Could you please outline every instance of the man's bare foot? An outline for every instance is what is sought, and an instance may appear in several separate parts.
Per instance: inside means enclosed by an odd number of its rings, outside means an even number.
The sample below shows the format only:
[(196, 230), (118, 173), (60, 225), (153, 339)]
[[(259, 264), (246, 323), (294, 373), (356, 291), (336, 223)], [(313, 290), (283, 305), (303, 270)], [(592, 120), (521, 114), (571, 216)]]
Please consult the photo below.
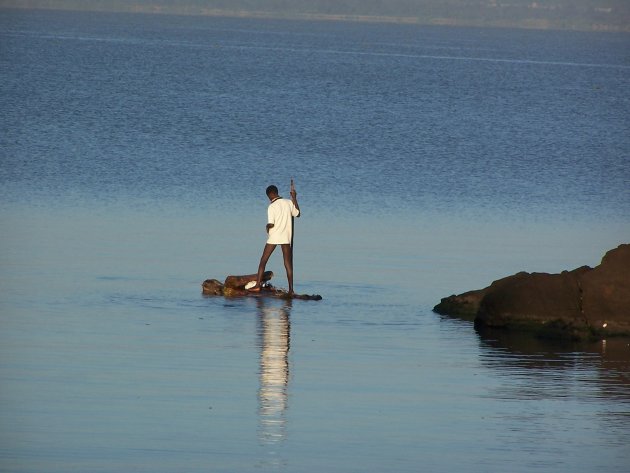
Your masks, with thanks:
[(261, 292), (261, 287), (259, 284), (248, 289), (248, 291), (253, 292)]

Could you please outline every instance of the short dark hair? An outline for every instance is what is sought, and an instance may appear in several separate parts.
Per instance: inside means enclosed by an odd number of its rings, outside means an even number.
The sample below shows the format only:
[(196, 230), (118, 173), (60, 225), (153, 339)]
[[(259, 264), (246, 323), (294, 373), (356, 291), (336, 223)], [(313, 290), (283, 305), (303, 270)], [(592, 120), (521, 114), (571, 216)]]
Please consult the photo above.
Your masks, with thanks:
[(266, 192), (267, 196), (269, 196), (273, 194), (278, 195), (278, 189), (275, 185), (271, 185), (266, 188)]

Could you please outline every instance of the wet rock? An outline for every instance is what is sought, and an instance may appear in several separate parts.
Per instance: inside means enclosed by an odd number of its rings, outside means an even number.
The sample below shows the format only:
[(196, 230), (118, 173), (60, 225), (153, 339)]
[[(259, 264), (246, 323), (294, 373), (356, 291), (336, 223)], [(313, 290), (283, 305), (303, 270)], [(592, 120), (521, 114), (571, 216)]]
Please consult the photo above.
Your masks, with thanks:
[(535, 273), (523, 273), (503, 279), (501, 285), (492, 284), (481, 301), (475, 322), (486, 326), (538, 331), (541, 335), (575, 337), (577, 333), (588, 330), (588, 323), (581, 309), (580, 299), (579, 274), (591, 269), (584, 267), (570, 272), (566, 271), (559, 274)]
[(477, 316), (480, 306), (482, 300), (489, 291), (498, 289), (518, 279), (525, 277), (529, 273), (522, 272), (515, 275), (495, 281), (492, 285), (483, 289), (469, 291), (459, 295), (454, 295), (441, 299), (440, 303), (434, 307), (434, 311), (440, 314), (454, 316), (468, 320), (474, 320)]
[(532, 331), (541, 336), (567, 338), (602, 337), (612, 335), (630, 335), (630, 244), (624, 244), (608, 252), (595, 269), (586, 266), (556, 274), (522, 272), (496, 281), (486, 288), (444, 298), (434, 309), (437, 313), (475, 320), (475, 324), (507, 329)]
[(443, 315), (448, 315), (458, 317), (467, 320), (474, 320), (477, 315), (481, 301), (486, 293), (488, 288), (485, 289), (469, 291), (459, 295), (452, 295), (441, 299), (440, 303), (436, 305), (433, 309), (436, 313)]
[(582, 309), (594, 331), (602, 335), (611, 334), (630, 334), (630, 244), (620, 245), (617, 249), (610, 251), (604, 256), (600, 265), (580, 277), (582, 293)]

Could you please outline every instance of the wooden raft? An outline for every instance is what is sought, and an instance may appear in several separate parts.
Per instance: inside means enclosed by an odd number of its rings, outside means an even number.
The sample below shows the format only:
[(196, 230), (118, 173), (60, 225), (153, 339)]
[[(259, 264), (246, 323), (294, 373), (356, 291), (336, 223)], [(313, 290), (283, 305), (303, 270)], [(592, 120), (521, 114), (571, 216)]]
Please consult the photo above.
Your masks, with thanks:
[(223, 283), (215, 279), (207, 279), (202, 284), (202, 294), (209, 296), (240, 297), (244, 296), (253, 297), (272, 297), (284, 299), (317, 300), (323, 299), (320, 295), (294, 294), (290, 295), (286, 290), (276, 288), (267, 282), (273, 277), (273, 271), (266, 271), (263, 276), (263, 283), (265, 283), (260, 292), (252, 292), (245, 289), (245, 285), (250, 282), (256, 280), (257, 274), (243, 275), (231, 275), (227, 277)]

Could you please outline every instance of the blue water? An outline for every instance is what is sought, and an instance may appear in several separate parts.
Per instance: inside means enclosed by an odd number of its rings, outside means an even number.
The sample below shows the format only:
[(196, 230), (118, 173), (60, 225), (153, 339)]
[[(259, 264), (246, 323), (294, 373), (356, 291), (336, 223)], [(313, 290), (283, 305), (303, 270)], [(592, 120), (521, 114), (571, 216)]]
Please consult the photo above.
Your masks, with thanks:
[[(630, 236), (630, 36), (621, 34), (474, 29), (395, 25), (0, 10), (0, 159), (0, 471), (270, 471), (617, 472), (630, 465), (630, 347), (624, 339), (576, 345), (475, 330), (470, 323), (439, 317), (430, 310), (443, 296), (488, 285), (493, 280), (522, 270), (555, 272), (598, 263), (603, 254)], [(296, 290), (323, 295), (322, 302), (282, 302), (202, 297), (200, 281), (255, 271), (264, 242), (265, 186), (276, 182), (284, 194), (294, 177), (303, 214), (295, 226)], [(270, 261), (277, 286), (285, 286), (280, 256)]]

